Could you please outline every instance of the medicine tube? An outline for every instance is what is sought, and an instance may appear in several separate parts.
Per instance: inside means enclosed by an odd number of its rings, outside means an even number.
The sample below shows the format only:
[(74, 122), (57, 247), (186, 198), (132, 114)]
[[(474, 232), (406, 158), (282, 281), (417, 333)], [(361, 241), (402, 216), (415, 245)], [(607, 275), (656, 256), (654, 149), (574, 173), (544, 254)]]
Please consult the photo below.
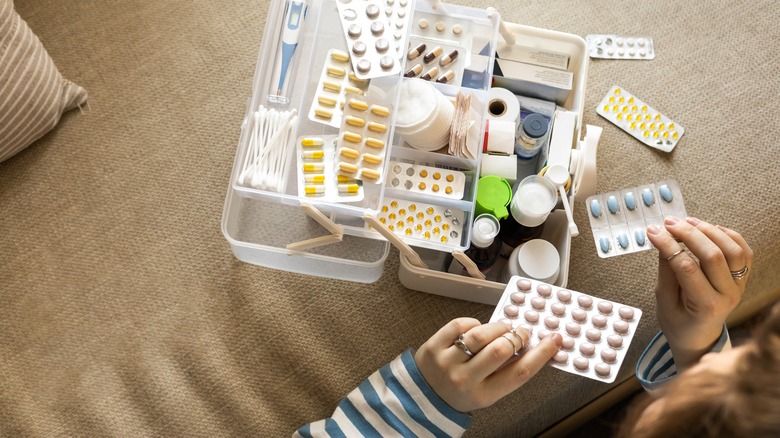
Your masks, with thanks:
[(534, 113), (525, 117), (521, 122), (518, 128), (517, 133), (515, 147), (515, 152), (519, 159), (529, 160), (538, 155), (547, 140), (549, 127), (549, 121), (544, 116)]
[(550, 213), (557, 203), (557, 187), (548, 179), (538, 175), (531, 175), (522, 180), (519, 184), (510, 204), (510, 216), (501, 221), (498, 238), (509, 247), (514, 248), (530, 240), (538, 238), (542, 234), (545, 222)]

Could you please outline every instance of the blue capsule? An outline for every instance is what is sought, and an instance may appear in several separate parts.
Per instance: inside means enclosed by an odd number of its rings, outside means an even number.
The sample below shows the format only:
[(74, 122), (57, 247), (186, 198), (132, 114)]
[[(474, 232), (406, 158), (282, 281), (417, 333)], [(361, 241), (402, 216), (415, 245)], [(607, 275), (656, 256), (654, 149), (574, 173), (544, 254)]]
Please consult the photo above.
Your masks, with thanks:
[(642, 192), (642, 197), (644, 204), (648, 207), (649, 207), (653, 206), (655, 202), (653, 193), (649, 188), (645, 188)]
[(661, 197), (665, 202), (670, 203), (672, 202), (673, 198), (673, 194), (670, 188), (666, 185), (663, 185), (659, 187), (659, 193)]
[(591, 214), (592, 214), (594, 218), (598, 218), (601, 216), (602, 212), (601, 206), (598, 200), (599, 199), (593, 199), (591, 202), (590, 208)]
[(608, 200), (607, 201), (607, 206), (610, 213), (615, 214), (619, 211), (619, 206), (617, 198), (614, 196), (609, 196)]
[(633, 193), (634, 192), (629, 192), (627, 193), (626, 193), (624, 198), (626, 207), (627, 207), (629, 211), (631, 211), (635, 210), (636, 206), (637, 206), (636, 199)]
[(646, 237), (645, 232), (642, 230), (636, 230), (634, 233), (635, 240), (638, 246), (643, 246), (645, 245)]
[(606, 254), (610, 251), (611, 247), (611, 243), (609, 238), (607, 237), (602, 237), (599, 239), (599, 243), (601, 251)]
[(627, 235), (625, 234), (620, 234), (617, 239), (619, 246), (623, 249), (627, 249), (629, 245), (629, 240)]

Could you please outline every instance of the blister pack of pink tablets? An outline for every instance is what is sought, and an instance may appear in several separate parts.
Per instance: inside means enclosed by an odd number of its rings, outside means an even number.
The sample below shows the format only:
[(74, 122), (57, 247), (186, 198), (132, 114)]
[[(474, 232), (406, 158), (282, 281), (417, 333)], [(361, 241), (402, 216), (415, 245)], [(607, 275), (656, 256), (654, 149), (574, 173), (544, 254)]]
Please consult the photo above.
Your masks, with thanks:
[(642, 314), (640, 309), (578, 292), (518, 276), (512, 276), (489, 322), (507, 321), (515, 328), (522, 327), (530, 332), (530, 340), (526, 348), (533, 348), (546, 337), (554, 333), (561, 333), (564, 344), (549, 363), (554, 367), (570, 373), (607, 383), (614, 381), (625, 357)]

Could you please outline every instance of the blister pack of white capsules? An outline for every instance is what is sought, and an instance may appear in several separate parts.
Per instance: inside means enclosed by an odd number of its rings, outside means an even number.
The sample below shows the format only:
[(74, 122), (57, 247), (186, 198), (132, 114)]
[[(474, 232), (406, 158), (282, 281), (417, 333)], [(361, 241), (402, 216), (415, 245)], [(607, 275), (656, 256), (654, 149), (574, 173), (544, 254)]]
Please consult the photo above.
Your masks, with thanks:
[(344, 115), (340, 130), (336, 157), (338, 174), (345, 176), (362, 180), (367, 183), (382, 184), (388, 146), (389, 132), (389, 125), (392, 108), (384, 100), (347, 94), (347, 102), (344, 109)]
[(514, 329), (520, 327), (530, 331), (530, 340), (526, 348), (534, 348), (546, 337), (554, 333), (562, 334), (563, 342), (561, 348), (550, 361), (551, 366), (567, 372), (607, 383), (614, 382), (642, 315), (641, 309), (594, 297), (584, 293), (570, 290), (518, 276), (512, 276), (489, 322), (503, 321), (510, 323)]
[(390, 198), (386, 197), (377, 218), (380, 222), (384, 224), (394, 233), (407, 238), (435, 242), (448, 246), (459, 247), (463, 230), (463, 226), (465, 219), (465, 213), (461, 210), (444, 206), (430, 205), (418, 202)]
[(386, 182), (387, 187), (451, 199), (462, 199), (464, 195), (466, 176), (463, 172), (454, 170), (394, 161), (390, 161), (390, 174)]
[(611, 59), (628, 60), (651, 60), (655, 58), (653, 38), (644, 36), (621, 36), (609, 34), (591, 34), (586, 36), (586, 41), (588, 49), (591, 58)]
[[(400, 50), (404, 47), (400, 45), (406, 32), (402, 31), (398, 32), (393, 30), (405, 29), (405, 24), (398, 28), (399, 20), (409, 20), (411, 15), (409, 0), (405, 0), (406, 5), (397, 11), (395, 9), (396, 5), (391, 6), (387, 4), (387, 0), (338, 0), (337, 4), (343, 30), (350, 53), (353, 67), (358, 78), (365, 79), (395, 75), (401, 71)], [(387, 11), (395, 14), (392, 26)], [(404, 17), (398, 17), (399, 11)], [(400, 4), (401, 0), (394, 0)]]
[(335, 155), (338, 136), (304, 136), (299, 138), (297, 142), (298, 177), (298, 196), (304, 198), (335, 202), (358, 202), (363, 199), (364, 193), (361, 181), (336, 174), (335, 168)]
[(684, 128), (676, 123), (666, 116), (661, 114), (640, 99), (618, 86), (613, 86), (598, 106), (597, 113), (646, 145), (670, 153), (676, 146), (684, 133)]
[(646, 236), (646, 228), (650, 225), (657, 225), (663, 228), (664, 217), (672, 215), (683, 218), (687, 216), (681, 191), (677, 182), (672, 179), (656, 183), (590, 196), (586, 201), (592, 230), (599, 257), (606, 258), (647, 250), (653, 247)]
[(462, 81), (463, 71), (468, 64), (472, 42), (471, 25), (469, 21), (419, 11), (415, 16), (415, 21), (406, 58), (406, 69), (404, 76), (408, 78), (416, 78), (446, 84), (458, 84)]
[(313, 121), (318, 122), (337, 128), (341, 126), (343, 110), (346, 100), (346, 94), (365, 95), (371, 81), (358, 78), (353, 71), (348, 53), (338, 50), (329, 50), (313, 100), (309, 114), (309, 119)]

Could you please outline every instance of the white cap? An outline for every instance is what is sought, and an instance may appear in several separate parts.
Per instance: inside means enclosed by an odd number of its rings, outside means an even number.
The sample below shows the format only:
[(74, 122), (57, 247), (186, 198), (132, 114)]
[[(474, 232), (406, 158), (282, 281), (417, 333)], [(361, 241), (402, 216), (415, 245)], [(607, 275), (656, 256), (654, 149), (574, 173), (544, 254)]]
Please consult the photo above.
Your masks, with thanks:
[(522, 180), (518, 186), (510, 205), (510, 210), (515, 220), (522, 225), (528, 227), (535, 227), (540, 225), (545, 222), (548, 216), (557, 202), (557, 187), (547, 178), (537, 175), (531, 175)]
[(490, 214), (482, 214), (476, 218), (472, 231), (471, 242), (476, 246), (482, 248), (486, 248), (493, 244), (494, 240), (500, 229), (499, 221), (496, 217)]
[(560, 255), (554, 245), (547, 241), (542, 239), (535, 239), (527, 242), (521, 246), (517, 252), (517, 262), (520, 275), (531, 278), (536, 279), (545, 283), (554, 284), (558, 277), (560, 266)]

